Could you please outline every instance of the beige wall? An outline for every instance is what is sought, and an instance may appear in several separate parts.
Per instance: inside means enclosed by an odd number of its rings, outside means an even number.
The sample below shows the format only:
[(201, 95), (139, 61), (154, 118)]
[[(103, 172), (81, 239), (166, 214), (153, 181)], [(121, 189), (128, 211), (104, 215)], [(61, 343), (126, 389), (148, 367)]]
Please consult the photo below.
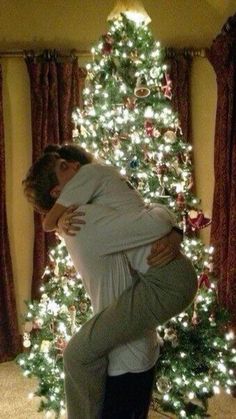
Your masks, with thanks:
[[(22, 58), (0, 59), (3, 68), (4, 86), (3, 90), (6, 152), (7, 201), (7, 213), (19, 319), (24, 310), (24, 301), (30, 297), (30, 283), (32, 272), (32, 253), (33, 233), (32, 212), (23, 197), (21, 186), (21, 182), (31, 162), (31, 128), (29, 82), (25, 64)], [(47, 0), (0, 0), (0, 25), (1, 29), (0, 42), (0, 49), (23, 48), (43, 48), (47, 47), (88, 49), (106, 29), (106, 17), (110, 11), (114, 2), (110, 0)], [(210, 1), (196, 0), (144, 0), (144, 4), (152, 19), (151, 28), (156, 39), (160, 39), (165, 46), (207, 46), (219, 31), (221, 26), (232, 11), (232, 2), (224, 0), (224, 8), (217, 10)], [(196, 58), (193, 63), (192, 86), (192, 108), (194, 155), (196, 174), (196, 184), (198, 196), (202, 198), (202, 209), (211, 215), (213, 184), (213, 146), (216, 91), (214, 72), (206, 59)], [(209, 232), (204, 232), (204, 241), (208, 241)]]
[(6, 187), (7, 215), (10, 241), (11, 255), (13, 263), (13, 268), (18, 314), (23, 313), (24, 309), (24, 300), (29, 298), (30, 294), (30, 280), (32, 273), (32, 254), (33, 232), (32, 211), (23, 196), (21, 185), (21, 181), (31, 163), (31, 128), (30, 107), (29, 84), (24, 61), (21, 59), (2, 59), (3, 85), (4, 114), (5, 136), (6, 160)]
[[(191, 95), (192, 101), (191, 105), (192, 117), (193, 148), (194, 164), (194, 168), (196, 179), (196, 194), (201, 200), (201, 207), (206, 215), (211, 216), (212, 212), (212, 206), (214, 182), (214, 169), (213, 165), (214, 151), (214, 134), (215, 120), (216, 98), (217, 93), (215, 75), (212, 67), (206, 59), (199, 58), (195, 58), (193, 62), (191, 86)], [(201, 237), (206, 244), (209, 244), (210, 227), (201, 231)]]

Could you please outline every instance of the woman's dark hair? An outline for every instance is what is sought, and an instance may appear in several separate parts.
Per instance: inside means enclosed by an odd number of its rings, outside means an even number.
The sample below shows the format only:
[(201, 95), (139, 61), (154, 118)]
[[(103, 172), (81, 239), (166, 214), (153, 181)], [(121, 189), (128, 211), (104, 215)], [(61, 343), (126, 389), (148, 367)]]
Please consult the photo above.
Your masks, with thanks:
[(24, 193), (29, 202), (32, 203), (36, 211), (39, 212), (48, 211), (55, 203), (56, 199), (52, 197), (50, 193), (53, 187), (58, 186), (58, 180), (55, 172), (55, 168), (57, 160), (61, 158), (60, 155), (54, 152), (50, 152), (45, 154), (38, 159), (30, 168), (27, 173), (25, 178), (22, 183), (24, 189)]
[(41, 212), (48, 211), (55, 203), (56, 199), (51, 196), (51, 190), (59, 183), (55, 172), (56, 163), (58, 159), (63, 159), (72, 162), (78, 162), (82, 165), (88, 164), (93, 162), (93, 155), (91, 154), (81, 147), (75, 144), (60, 145), (50, 144), (44, 148), (44, 153), (31, 167), (22, 183), (24, 189), (24, 193), (30, 203), (31, 202), (37, 212)]
[(94, 159), (92, 154), (88, 152), (77, 144), (68, 144), (62, 145), (50, 144), (46, 146), (44, 150), (44, 154), (52, 153), (55, 152), (59, 154), (61, 158), (66, 160), (69, 161), (77, 161), (82, 165), (92, 163), (93, 159)]

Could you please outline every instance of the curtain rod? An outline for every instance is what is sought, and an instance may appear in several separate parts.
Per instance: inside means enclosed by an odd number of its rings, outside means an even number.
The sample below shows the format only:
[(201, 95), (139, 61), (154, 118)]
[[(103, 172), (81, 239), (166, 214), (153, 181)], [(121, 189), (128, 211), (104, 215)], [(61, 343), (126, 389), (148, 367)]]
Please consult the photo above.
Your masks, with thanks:
[[(173, 57), (177, 55), (182, 55), (194, 57), (198, 57), (205, 58), (207, 49), (205, 48), (196, 49), (194, 48), (165, 48), (167, 57)], [(0, 58), (24, 58), (32, 53), (32, 56), (37, 56), (42, 54), (45, 49), (40, 49), (42, 50), (36, 49), (37, 50), (29, 49), (31, 50), (23, 49), (16, 50), (0, 50)], [(73, 57), (75, 56), (83, 58), (88, 58), (92, 57), (92, 52), (85, 50), (78, 50), (74, 49), (65, 51), (66, 50), (54, 49), (50, 49), (49, 47), (48, 51), (55, 51), (59, 57)]]
[(74, 56), (87, 57), (92, 56), (92, 55), (90, 51), (83, 50), (79, 51), (74, 49), (70, 50), (63, 50), (50, 48), (47, 48), (43, 49), (28, 49), (8, 50), (0, 50), (0, 58), (9, 58), (7, 57), (14, 58), (24, 58), (29, 55), (32, 54), (32, 56), (38, 56), (42, 54), (45, 50), (51, 51), (55, 51), (60, 57), (70, 57)]

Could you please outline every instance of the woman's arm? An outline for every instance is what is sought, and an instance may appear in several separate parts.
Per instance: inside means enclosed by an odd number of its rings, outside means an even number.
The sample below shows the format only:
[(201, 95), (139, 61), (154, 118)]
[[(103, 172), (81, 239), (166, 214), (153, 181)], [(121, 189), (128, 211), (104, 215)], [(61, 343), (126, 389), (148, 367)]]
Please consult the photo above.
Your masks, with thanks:
[(75, 236), (80, 229), (80, 225), (82, 224), (86, 224), (85, 220), (81, 217), (85, 216), (85, 212), (80, 211), (78, 210), (78, 206), (73, 205), (69, 206), (66, 210), (58, 220), (57, 225), (59, 234), (64, 233), (69, 236)]
[(179, 228), (179, 231), (174, 227), (169, 234), (162, 238), (156, 241), (152, 245), (151, 252), (147, 259), (147, 263), (151, 266), (157, 266), (161, 267), (167, 264), (178, 256), (181, 251), (181, 244), (183, 240), (183, 234)]
[(67, 209), (68, 208), (64, 206), (56, 203), (47, 213), (44, 218), (42, 223), (44, 231), (48, 232), (53, 231), (57, 228), (57, 223), (59, 219), (64, 213)]

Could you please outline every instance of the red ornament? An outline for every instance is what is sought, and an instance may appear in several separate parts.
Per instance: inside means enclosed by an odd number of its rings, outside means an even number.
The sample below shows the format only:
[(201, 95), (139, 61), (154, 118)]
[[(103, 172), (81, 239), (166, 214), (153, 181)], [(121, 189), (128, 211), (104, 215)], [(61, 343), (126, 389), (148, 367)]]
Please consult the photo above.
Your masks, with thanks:
[(156, 171), (158, 175), (162, 175), (166, 173), (167, 171), (167, 165), (163, 163), (164, 164), (160, 164), (156, 166)]
[(188, 215), (187, 222), (193, 232), (194, 231), (199, 230), (204, 228), (211, 224), (211, 219), (208, 218), (204, 216), (203, 212), (201, 210), (197, 211), (191, 210)]
[(179, 208), (184, 208), (185, 206), (185, 197), (183, 193), (178, 193), (177, 196), (176, 200), (176, 204), (177, 204)]
[(154, 125), (152, 121), (148, 120), (146, 120), (144, 124), (145, 129), (146, 133), (149, 137), (152, 137), (154, 133)]
[(172, 82), (168, 74), (166, 72), (165, 74), (165, 78), (166, 84), (163, 86), (161, 88), (164, 94), (164, 96), (171, 100), (172, 96)]
[(112, 37), (110, 36), (112, 35), (107, 34), (103, 36), (104, 43), (103, 46), (101, 53), (105, 55), (109, 55), (111, 52), (113, 47), (113, 43), (114, 41)]
[(207, 267), (205, 267), (202, 273), (201, 273), (199, 278), (198, 281), (199, 288), (202, 288), (204, 286), (209, 289), (210, 287), (210, 282), (208, 274), (209, 272), (209, 268)]

